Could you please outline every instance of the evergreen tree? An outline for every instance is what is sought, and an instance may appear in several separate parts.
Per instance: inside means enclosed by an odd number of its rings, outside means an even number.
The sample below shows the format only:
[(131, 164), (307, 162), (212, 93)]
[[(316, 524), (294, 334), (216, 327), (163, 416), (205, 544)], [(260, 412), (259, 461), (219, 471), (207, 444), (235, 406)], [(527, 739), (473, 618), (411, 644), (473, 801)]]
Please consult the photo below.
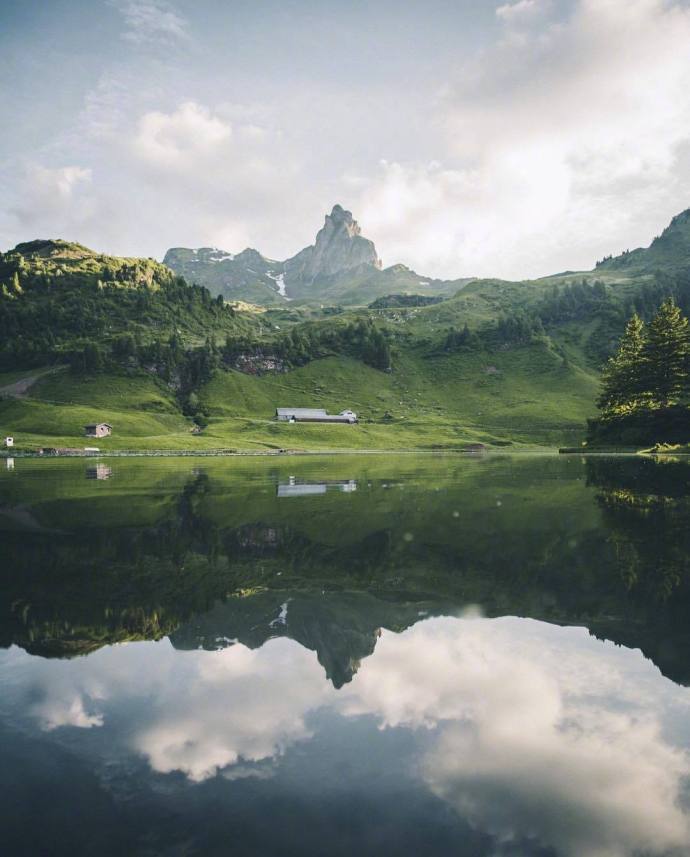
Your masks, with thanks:
[(677, 403), (686, 390), (688, 379), (688, 355), (689, 351), (688, 330), (688, 320), (682, 314), (673, 299), (666, 299), (649, 325), (642, 357), (642, 367), (645, 385), (652, 402), (660, 407), (665, 408)]
[(607, 363), (602, 374), (602, 390), (598, 400), (598, 405), (605, 415), (611, 415), (637, 409), (645, 400), (645, 376), (644, 367), (645, 333), (644, 324), (638, 315), (634, 314), (628, 322), (617, 352)]

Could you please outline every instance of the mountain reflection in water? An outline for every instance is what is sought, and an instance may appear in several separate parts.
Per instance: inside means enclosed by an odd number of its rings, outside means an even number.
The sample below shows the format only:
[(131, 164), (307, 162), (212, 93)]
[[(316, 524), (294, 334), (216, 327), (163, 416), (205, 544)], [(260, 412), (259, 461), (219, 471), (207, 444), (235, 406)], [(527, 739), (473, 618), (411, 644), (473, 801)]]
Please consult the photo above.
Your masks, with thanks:
[[(113, 480), (85, 480), (78, 461), (21, 461), (0, 480), (0, 524), (4, 558), (0, 588), (0, 780), (14, 796), (0, 811), (11, 854), (217, 854), (315, 854), (584, 855), (688, 854), (690, 847), (687, 787), (690, 770), (690, 638), (687, 629), (690, 568), (690, 466), (673, 460), (488, 457), (484, 459), (328, 460), (283, 463), (235, 461), (189, 466), (179, 462), (112, 462)], [(337, 486), (286, 504), (277, 487), (292, 484)]]

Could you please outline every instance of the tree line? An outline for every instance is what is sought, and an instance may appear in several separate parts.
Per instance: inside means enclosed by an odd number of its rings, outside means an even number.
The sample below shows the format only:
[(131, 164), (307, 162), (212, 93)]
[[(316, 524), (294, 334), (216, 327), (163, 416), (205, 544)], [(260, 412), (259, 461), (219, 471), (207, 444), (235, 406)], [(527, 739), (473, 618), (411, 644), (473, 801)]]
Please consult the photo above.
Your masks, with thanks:
[(289, 332), (266, 341), (246, 336), (229, 336), (222, 352), (227, 366), (232, 366), (240, 355), (260, 353), (273, 356), (290, 366), (301, 366), (312, 360), (337, 354), (342, 354), (353, 357), (383, 372), (391, 367), (391, 349), (387, 331), (373, 323), (370, 318), (359, 318), (345, 324), (327, 323), (295, 325)]
[(634, 291), (625, 291), (609, 288), (600, 280), (588, 280), (584, 278), (561, 285), (555, 285), (537, 300), (522, 307), (506, 311), (495, 321), (487, 323), (471, 332), (466, 324), (462, 329), (449, 328), (442, 344), (443, 350), (449, 352), (465, 349), (477, 349), (526, 344), (542, 337), (552, 329), (573, 322), (587, 322), (596, 319), (596, 328), (589, 333), (584, 348), (586, 355), (593, 364), (602, 366), (615, 350), (629, 318), (635, 314), (644, 322), (651, 322), (663, 301), (671, 297), (679, 309), (690, 316), (690, 272), (673, 272), (657, 271), (651, 281), (636, 285)]

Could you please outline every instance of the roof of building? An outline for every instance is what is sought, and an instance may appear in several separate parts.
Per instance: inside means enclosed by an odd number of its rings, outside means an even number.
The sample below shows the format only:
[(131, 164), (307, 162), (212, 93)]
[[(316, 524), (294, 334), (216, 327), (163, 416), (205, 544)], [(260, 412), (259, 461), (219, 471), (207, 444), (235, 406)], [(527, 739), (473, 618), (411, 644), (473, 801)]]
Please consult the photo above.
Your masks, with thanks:
[(326, 416), (328, 412), (324, 409), (306, 408), (277, 408), (276, 411), (277, 415), (282, 416), (316, 417), (321, 416)]
[(277, 487), (277, 497), (290, 497), (312, 495), (319, 495), (327, 493), (327, 485), (324, 483), (312, 483), (308, 484), (279, 484)]
[(85, 428), (95, 428), (99, 426), (104, 426), (112, 429), (112, 425), (105, 422), (100, 422), (98, 423), (93, 423), (87, 424), (86, 423)]

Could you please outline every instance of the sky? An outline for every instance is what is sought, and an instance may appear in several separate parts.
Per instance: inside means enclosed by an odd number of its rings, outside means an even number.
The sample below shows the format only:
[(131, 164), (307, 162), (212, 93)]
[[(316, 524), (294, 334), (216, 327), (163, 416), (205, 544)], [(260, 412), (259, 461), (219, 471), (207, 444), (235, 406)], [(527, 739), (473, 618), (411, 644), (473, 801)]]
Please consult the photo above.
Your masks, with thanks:
[(649, 243), (674, 215), (690, 205), (690, 0), (428, 0), (424, 3), (377, 0), (53, 0), (0, 0), (0, 96), (5, 120), (0, 138), (0, 250), (34, 238), (62, 237), (117, 255), (162, 257), (169, 246), (215, 246), (233, 253), (251, 245), (270, 258), (285, 259), (310, 243), (336, 201), (351, 210), (387, 265), (401, 262), (430, 277), (493, 276), (521, 278), (592, 267), (602, 256)]

